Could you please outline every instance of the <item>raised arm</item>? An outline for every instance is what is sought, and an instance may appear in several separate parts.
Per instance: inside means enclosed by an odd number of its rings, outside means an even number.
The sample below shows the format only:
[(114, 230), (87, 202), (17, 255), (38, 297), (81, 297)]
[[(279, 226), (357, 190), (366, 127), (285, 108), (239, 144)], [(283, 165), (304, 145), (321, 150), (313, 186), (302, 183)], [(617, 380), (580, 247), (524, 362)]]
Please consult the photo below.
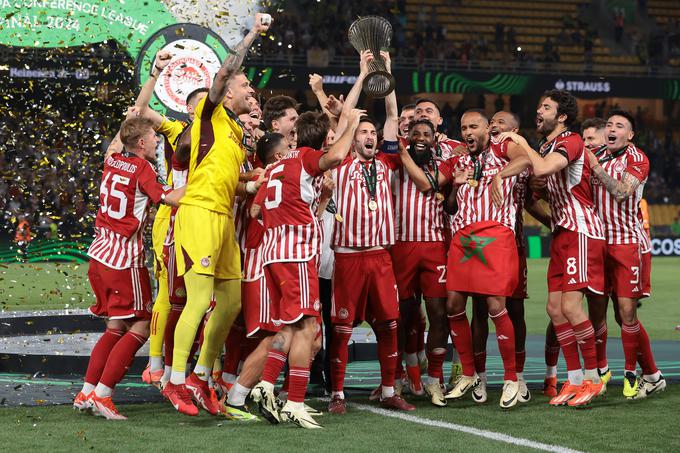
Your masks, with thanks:
[(624, 172), (620, 181), (609, 175), (602, 167), (597, 158), (590, 150), (586, 149), (587, 154), (593, 173), (604, 186), (607, 191), (620, 203), (635, 193), (641, 182), (638, 178), (628, 172)]
[(342, 134), (347, 126), (349, 113), (356, 107), (362, 90), (363, 82), (368, 73), (368, 62), (373, 59), (373, 54), (368, 50), (360, 52), (360, 72), (355, 83), (346, 98), (344, 102), (341, 114), (338, 122), (338, 126), (336, 130), (336, 134)]
[[(396, 90), (394, 90), (385, 98), (386, 118), (383, 130), (383, 139), (386, 141), (396, 141), (398, 134), (398, 120), (399, 116), (397, 103)], [(391, 61), (389, 52), (381, 51), (381, 57), (385, 60), (387, 71), (391, 74)]]
[[(521, 135), (511, 132), (503, 132), (497, 140), (501, 141), (508, 137), (525, 152), (533, 169), (534, 176), (548, 176), (558, 172), (567, 166), (569, 162), (567, 158), (559, 152), (555, 152), (548, 154), (545, 158), (531, 148), (526, 140)], [(505, 178), (521, 173), (523, 170), (518, 163), (506, 171), (502, 172)]]
[(324, 171), (335, 168), (340, 165), (347, 155), (349, 153), (356, 128), (358, 127), (360, 118), (365, 114), (365, 110), (353, 109), (349, 112), (348, 119), (348, 125), (342, 134), (330, 148), (321, 158), (319, 162), (320, 169)]
[(155, 85), (160, 75), (166, 66), (170, 63), (172, 56), (171, 52), (163, 51), (159, 51), (156, 55), (150, 75), (143, 86), (135, 101), (135, 105), (138, 109), (140, 116), (150, 119), (153, 123), (154, 129), (158, 129), (161, 125), (164, 117), (149, 107), (149, 103), (153, 94)]
[(314, 73), (309, 75), (309, 85), (317, 99), (323, 112), (327, 115), (331, 123), (331, 129), (335, 131), (337, 127), (338, 115), (330, 110), (328, 109), (329, 98), (326, 94), (323, 88), (323, 77), (318, 74)]
[(208, 95), (210, 101), (214, 104), (220, 103), (226, 94), (228, 81), (241, 66), (248, 50), (258, 35), (267, 31), (272, 23), (263, 23), (263, 19), (266, 15), (258, 12), (255, 16), (254, 25), (244, 39), (235, 46), (232, 53), (229, 54), (215, 76)]

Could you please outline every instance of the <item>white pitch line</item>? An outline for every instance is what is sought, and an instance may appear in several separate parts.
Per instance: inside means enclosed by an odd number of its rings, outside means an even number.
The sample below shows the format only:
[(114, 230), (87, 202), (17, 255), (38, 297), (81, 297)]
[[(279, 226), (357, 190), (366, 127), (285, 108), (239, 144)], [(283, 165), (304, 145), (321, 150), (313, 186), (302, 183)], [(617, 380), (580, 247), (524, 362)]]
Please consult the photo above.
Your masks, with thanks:
[(453, 430), (500, 442), (531, 448), (544, 451), (560, 453), (583, 453), (583, 452), (565, 447), (533, 441), (527, 439), (515, 437), (501, 433), (479, 429), (447, 422), (428, 419), (406, 414), (407, 413), (391, 411), (367, 405), (355, 403), (348, 404), (361, 410), (387, 417), (395, 418), (427, 426)]

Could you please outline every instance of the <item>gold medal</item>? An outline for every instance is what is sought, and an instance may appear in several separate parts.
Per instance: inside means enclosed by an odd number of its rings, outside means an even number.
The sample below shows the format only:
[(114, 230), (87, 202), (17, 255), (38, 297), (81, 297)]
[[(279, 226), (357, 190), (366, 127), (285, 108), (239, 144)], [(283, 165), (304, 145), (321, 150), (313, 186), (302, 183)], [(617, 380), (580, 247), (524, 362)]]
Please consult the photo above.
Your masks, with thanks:
[(373, 211), (377, 210), (378, 206), (377, 202), (374, 200), (370, 200), (368, 204), (368, 208), (372, 211)]
[(435, 195), (436, 199), (440, 201), (443, 201), (445, 199), (444, 194), (440, 193), (442, 192), (437, 192)]
[(336, 221), (340, 223), (344, 222), (343, 221), (343, 217), (338, 213), (336, 213), (335, 216)]
[(468, 185), (473, 188), (476, 188), (478, 185), (479, 184), (477, 180), (473, 179), (469, 179), (467, 182)]

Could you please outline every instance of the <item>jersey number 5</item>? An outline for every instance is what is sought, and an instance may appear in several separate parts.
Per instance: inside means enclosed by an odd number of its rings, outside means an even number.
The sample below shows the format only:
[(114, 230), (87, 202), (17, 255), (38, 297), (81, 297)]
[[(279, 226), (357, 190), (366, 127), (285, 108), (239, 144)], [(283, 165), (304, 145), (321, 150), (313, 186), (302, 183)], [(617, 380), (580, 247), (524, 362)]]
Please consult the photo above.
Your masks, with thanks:
[(271, 199), (269, 198), (269, 189), (265, 201), (265, 209), (273, 209), (278, 207), (282, 200), (282, 181), (274, 176), (281, 172), (284, 170), (283, 164), (271, 171), (267, 185), (267, 189), (273, 188), (274, 190), (273, 198)]
[[(100, 192), (103, 196), (101, 207), (102, 213), (108, 213), (108, 216), (117, 220), (122, 218), (125, 216), (127, 205), (127, 198), (124, 193), (116, 188), (117, 185), (127, 186), (131, 182), (129, 178), (120, 175), (108, 173), (102, 182), (100, 188)], [(120, 202), (118, 204), (118, 209), (114, 210), (109, 203), (111, 199), (116, 199)], [(110, 190), (108, 187), (109, 177), (111, 180)]]

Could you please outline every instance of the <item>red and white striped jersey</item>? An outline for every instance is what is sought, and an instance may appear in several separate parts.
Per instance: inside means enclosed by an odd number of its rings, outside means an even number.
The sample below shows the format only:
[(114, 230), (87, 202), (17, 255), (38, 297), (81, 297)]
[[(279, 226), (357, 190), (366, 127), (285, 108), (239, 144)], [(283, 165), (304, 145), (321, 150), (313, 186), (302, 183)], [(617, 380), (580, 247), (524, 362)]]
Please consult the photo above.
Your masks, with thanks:
[[(392, 184), (392, 190), (394, 195), (396, 228), (396, 236), (398, 241), (424, 241), (428, 242), (444, 240), (444, 231), (449, 229), (448, 217), (443, 208), (443, 200), (438, 200), (433, 189), (423, 194), (418, 188), (403, 167), (399, 166), (394, 173)], [(436, 181), (437, 171), (427, 164), (427, 169)]]
[(100, 207), (97, 213), (95, 223), (95, 238), (88, 251), (88, 256), (114, 269), (136, 268), (145, 266), (145, 258), (143, 240), (143, 233), (151, 203), (159, 203), (164, 195), (170, 192), (171, 188), (158, 183), (157, 174), (151, 164), (144, 159), (129, 153), (115, 153), (105, 159), (99, 198)]
[[(181, 163), (177, 160), (176, 153), (173, 154), (171, 163), (172, 169), (172, 183), (173, 189), (177, 189), (186, 185), (188, 177), (189, 167), (189, 162)], [(168, 229), (164, 242), (164, 246), (169, 246), (174, 244), (174, 226), (177, 209), (177, 207), (172, 207), (169, 220)]]
[(263, 265), (275, 262), (302, 262), (315, 258), (321, 251), (321, 228), (316, 215), (324, 172), (318, 167), (323, 152), (305, 147), (290, 152), (267, 170), (266, 184), (263, 184), (255, 198), (254, 203), (262, 206), (262, 215), (265, 230), (263, 240)]
[(333, 197), (337, 207), (337, 212), (342, 218), (343, 222), (336, 222), (332, 244), (334, 248), (340, 247), (361, 248), (393, 245), (395, 241), (395, 229), (394, 206), (391, 189), (391, 182), (394, 170), (401, 165), (399, 155), (379, 153), (374, 160), (377, 179), (376, 185), (375, 202), (377, 206), (375, 210), (370, 210), (369, 205), (372, 199), (369, 192), (362, 167), (370, 171), (370, 163), (348, 156), (340, 166), (333, 170), (333, 178), (336, 184)]
[[(502, 184), (503, 193), (509, 193), (513, 196), (504, 197), (503, 205), (499, 208), (495, 206), (492, 200), (490, 187), (494, 176), (509, 162), (507, 151), (508, 140), (501, 143), (490, 142), (488, 147), (477, 156), (482, 166), (482, 174), (476, 188), (466, 184), (459, 187), (456, 196), (458, 208), (453, 218), (452, 229), (454, 233), (470, 224), (487, 221), (493, 221), (507, 227), (515, 232), (517, 213), (517, 203), (514, 191), (518, 176), (503, 179)], [(460, 156), (456, 156), (440, 164), (440, 170), (447, 179), (452, 182), (455, 176), (455, 172), (469, 168), (474, 168), (474, 162), (472, 156), (467, 154)]]
[(651, 238), (647, 230), (644, 228), (643, 217), (640, 211), (638, 216), (640, 228), (640, 249), (641, 253), (650, 253), (652, 247), (651, 242)]
[(618, 181), (622, 180), (624, 173), (628, 173), (640, 181), (640, 185), (633, 194), (621, 202), (617, 201), (614, 196), (610, 194), (595, 175), (591, 179), (597, 212), (604, 225), (608, 244), (622, 244), (641, 243), (644, 239), (640, 236), (643, 230), (639, 205), (649, 173), (649, 161), (645, 154), (633, 144), (626, 147), (620, 155), (616, 156), (607, 151), (600, 157), (602, 168), (609, 176)]
[(591, 168), (588, 160), (585, 155), (585, 148), (581, 137), (577, 134), (569, 131), (565, 131), (550, 142), (545, 143), (541, 148), (540, 152), (544, 156), (554, 152), (562, 154), (568, 161), (568, 165), (558, 172), (551, 175), (547, 178), (548, 199), (550, 206), (553, 230), (559, 227), (584, 234), (589, 237), (596, 239), (604, 239), (604, 228), (601, 220), (595, 211), (595, 207), (590, 182)]
[[(237, 195), (234, 200), (233, 215), (234, 213), (235, 233), (237, 242), (239, 245), (241, 252), (244, 252), (246, 237), (246, 230), (249, 218), (249, 215), (247, 209), (247, 197), (245, 198)], [(240, 171), (242, 174), (250, 171), (254, 168), (248, 158), (241, 164)]]
[(525, 242), (523, 232), (523, 212), (527, 196), (528, 182), (531, 173), (529, 169), (527, 169), (518, 175), (517, 176), (517, 181), (515, 185), (513, 194), (515, 198), (516, 206), (516, 215), (515, 234), (517, 246), (519, 248), (525, 248)]
[[(243, 272), (242, 281), (255, 281), (264, 275), (263, 252), (263, 240), (265, 229), (262, 220), (258, 219), (254, 219), (248, 215), (247, 220), (247, 227), (245, 232), (242, 253), (243, 264), (242, 265)], [(248, 213), (254, 201), (253, 197), (248, 197), (247, 201), (244, 205), (245, 212)]]

